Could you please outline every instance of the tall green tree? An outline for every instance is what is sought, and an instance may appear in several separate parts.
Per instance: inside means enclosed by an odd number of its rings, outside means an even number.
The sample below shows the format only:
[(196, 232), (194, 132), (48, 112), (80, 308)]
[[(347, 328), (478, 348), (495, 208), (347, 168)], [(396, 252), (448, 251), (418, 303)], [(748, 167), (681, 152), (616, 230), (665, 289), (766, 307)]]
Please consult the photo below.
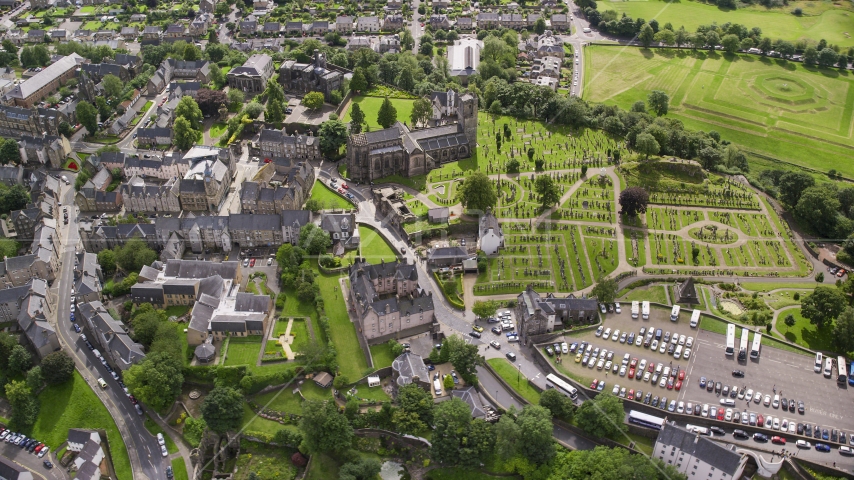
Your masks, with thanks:
[(490, 300), (482, 301), (478, 300), (473, 304), (472, 311), (476, 317), (482, 319), (492, 317), (494, 317), (498, 307), (498, 302)]
[(467, 343), (460, 335), (455, 334), (446, 338), (443, 344), (443, 350), (448, 348), (449, 356), (449, 360), (459, 374), (465, 377), (473, 377), (477, 366), (481, 364), (482, 360), (478, 353), (477, 345)]
[(378, 124), (384, 128), (390, 128), (397, 120), (397, 111), (387, 96), (379, 108), (377, 120)]
[(345, 416), (340, 413), (334, 402), (327, 400), (306, 400), (302, 406), (303, 413), (300, 428), (303, 434), (303, 440), (300, 450), (312, 453), (325, 453), (340, 454), (345, 452), (350, 448), (353, 435), (353, 429)]
[(175, 118), (182, 117), (189, 121), (191, 128), (198, 131), (199, 130), (203, 119), (203, 115), (196, 101), (191, 96), (183, 96), (179, 101), (179, 102), (175, 109)]
[(542, 205), (542, 209), (548, 209), (560, 201), (560, 188), (549, 175), (539, 175), (534, 182), (534, 190), (539, 196)]
[(802, 193), (795, 208), (795, 212), (798, 217), (810, 224), (817, 233), (826, 237), (831, 238), (835, 237), (836, 229), (839, 222), (839, 213), (840, 204), (835, 189), (822, 185), (807, 188)]
[(841, 315), (847, 306), (847, 301), (843, 293), (835, 287), (817, 286), (812, 293), (803, 298), (801, 308), (801, 313), (803, 317), (808, 319), (819, 328), (822, 328)]
[(408, 414), (413, 414), (425, 427), (433, 423), (433, 408), (434, 404), (431, 395), (423, 389), (414, 384), (409, 384), (399, 389), (397, 398), (399, 410)]
[(141, 363), (134, 365), (124, 373), (124, 380), (130, 392), (139, 400), (157, 410), (161, 410), (171, 405), (180, 393), (183, 382), (183, 368), (182, 361), (162, 352), (156, 352), (148, 355)]
[(14, 376), (21, 375), (32, 367), (32, 357), (28, 350), (23, 345), (15, 345), (11, 351), (8, 362), (8, 372), (10, 376)]
[(535, 464), (545, 464), (553, 458), (555, 450), (552, 434), (553, 428), (550, 411), (539, 405), (526, 405), (515, 421), (520, 427), (519, 445), (518, 449), (521, 454), (531, 462)]
[(577, 424), (581, 428), (587, 433), (597, 438), (614, 436), (625, 431), (627, 428), (624, 423), (625, 413), (623, 407), (623, 403), (621, 399), (609, 393), (601, 393), (592, 400), (587, 400), (577, 409), (575, 417)]
[(457, 198), (466, 210), (472, 212), (485, 212), (492, 209), (497, 204), (497, 195), (494, 184), (485, 173), (478, 171), (466, 177), (462, 183), (457, 189)]
[(575, 405), (573, 401), (556, 389), (546, 389), (541, 395), (539, 404), (550, 412), (552, 416), (565, 421), (571, 421), (576, 409)]
[(854, 308), (848, 306), (837, 318), (833, 330), (833, 341), (835, 346), (839, 351), (847, 353), (854, 351)]
[(186, 151), (193, 147), (196, 143), (199, 137), (199, 131), (193, 128), (191, 123), (187, 118), (180, 116), (175, 119), (173, 126), (173, 142), (178, 149)]
[(613, 302), (616, 297), (618, 289), (618, 283), (612, 278), (600, 278), (599, 280), (592, 290), (591, 295), (596, 297), (600, 302), (608, 304)]
[(660, 459), (641, 455), (634, 455), (628, 450), (621, 448), (610, 448), (603, 446), (598, 446), (591, 450), (560, 450), (553, 461), (550, 473), (546, 480), (582, 479), (593, 478), (600, 480), (618, 480), (633, 479), (656, 480), (686, 480), (688, 476), (679, 472), (674, 465), (664, 463)]
[(637, 136), (635, 143), (635, 150), (644, 155), (644, 159), (648, 159), (650, 155), (657, 155), (659, 152), (660, 146), (657, 140), (650, 133), (642, 133)]
[(319, 255), (326, 252), (327, 249), (331, 247), (331, 241), (328, 234), (319, 227), (313, 224), (308, 224), (300, 229), (299, 242), (299, 246), (307, 253), (311, 255)]
[(363, 70), (360, 66), (354, 69), (353, 76), (350, 83), (350, 89), (357, 93), (362, 92), (367, 90), (369, 85), (367, 81)]
[(419, 98), (413, 102), (413, 109), (411, 113), (410, 118), (413, 127), (425, 127), (433, 115), (433, 108), (431, 102), (425, 98)]
[(341, 121), (337, 120), (327, 120), (321, 124), (318, 134), (320, 138), (320, 149), (322, 153), (328, 157), (333, 158), (337, 157), (340, 151), (341, 147), (345, 146), (347, 142), (348, 134), (346, 126)]
[(644, 24), (641, 28), (638, 34), (638, 38), (644, 47), (648, 48), (654, 40), (655, 33), (652, 28), (649, 24)]
[(647, 101), (651, 110), (658, 116), (662, 116), (668, 114), (669, 104), (669, 96), (665, 92), (658, 90), (654, 90), (648, 94)]
[(97, 133), (98, 113), (95, 107), (90, 103), (81, 100), (77, 105), (75, 111), (78, 122), (84, 127), (85, 127), (89, 135), (94, 135)]
[(318, 110), (323, 107), (325, 101), (323, 93), (319, 92), (309, 92), (303, 97), (302, 103), (305, 107), (311, 110)]
[(471, 411), (467, 404), (458, 398), (454, 397), (450, 400), (437, 404), (434, 410), (434, 425), (430, 455), (435, 462), (451, 465), (459, 465), (471, 459), (462, 458), (461, 449), (471, 421)]
[(19, 164), (21, 161), (19, 146), (13, 139), (9, 139), (0, 144), (0, 163), (5, 164)]
[(350, 108), (350, 116), (351, 120), (350, 125), (350, 133), (356, 134), (361, 133), (363, 125), (365, 122), (365, 116), (364, 112), (361, 108), (358, 103), (352, 101), (352, 105)]
[(237, 390), (233, 388), (220, 386), (215, 388), (208, 393), (203, 402), (201, 408), (202, 417), (205, 421), (210, 429), (220, 434), (223, 434), (228, 431), (236, 431), (240, 427), (244, 411), (244, 399), (242, 394)]
[(810, 175), (804, 172), (796, 171), (791, 171), (783, 174), (779, 179), (777, 187), (780, 193), (780, 199), (791, 207), (795, 207), (800, 199), (800, 197), (804, 190), (815, 185), (815, 179)]
[(271, 123), (277, 126), (280, 126), (285, 117), (284, 109), (281, 102), (276, 100), (268, 100), (267, 107), (265, 113), (265, 120), (269, 123)]

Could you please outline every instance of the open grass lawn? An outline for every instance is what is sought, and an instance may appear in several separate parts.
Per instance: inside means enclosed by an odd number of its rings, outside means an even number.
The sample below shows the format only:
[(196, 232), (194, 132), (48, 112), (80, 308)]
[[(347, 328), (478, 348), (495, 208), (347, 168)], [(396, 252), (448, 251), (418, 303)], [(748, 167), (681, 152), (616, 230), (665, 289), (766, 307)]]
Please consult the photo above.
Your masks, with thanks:
[(358, 249), (351, 250), (346, 253), (342, 259), (342, 265), (348, 265), (353, 262), (356, 256), (360, 255), (372, 264), (379, 263), (383, 260), (389, 262), (396, 261), (397, 257), (392, 247), (378, 231), (371, 227), (365, 224), (359, 225), (360, 245)]
[(301, 348), (309, 343), (309, 335), (307, 326), (305, 320), (294, 320), (290, 333), (293, 337), (293, 342), (291, 345), (292, 350), (300, 350)]
[(235, 480), (245, 480), (249, 478), (250, 472), (254, 472), (259, 480), (288, 480), (295, 477), (297, 470), (290, 461), (290, 457), (295, 453), (295, 449), (271, 446), (242, 440), (240, 451), (236, 464), (238, 473), (234, 475)]
[(212, 138), (219, 138), (227, 131), (227, 127), (226, 123), (216, 122), (211, 127), (209, 131), (209, 136)]
[(311, 462), (310, 468), (307, 472), (305, 478), (307, 480), (325, 480), (337, 478), (340, 465), (335, 459), (325, 454), (316, 454)]
[(739, 282), (739, 286), (748, 291), (768, 292), (774, 290), (787, 288), (796, 289), (814, 289), (818, 284), (815, 282), (796, 282), (798, 281), (777, 283), (773, 282), (748, 282)]
[[(765, 303), (773, 309), (778, 309), (790, 306), (798, 305), (801, 303), (801, 299), (796, 300), (793, 298), (796, 291), (788, 290), (785, 290), (762, 296)], [(807, 291), (798, 292), (802, 297), (810, 293)]]
[(517, 476), (505, 476), (507, 475), (497, 476), (493, 475), (476, 470), (466, 469), (455, 467), (444, 467), (428, 471), (426, 478), (429, 480), (487, 480), (510, 479), (520, 478)]
[(98, 21), (87, 21), (81, 28), (81, 29), (88, 30), (98, 30), (101, 28), (102, 22)]
[[(365, 120), (371, 131), (374, 131), (382, 129), (377, 120), (379, 110), (384, 100), (384, 97), (376, 97), (354, 96), (350, 102), (359, 104), (365, 116)], [(410, 118), (414, 102), (415, 100), (390, 98), (390, 101), (397, 111), (397, 119), (402, 122), (411, 123)], [(342, 121), (347, 125), (350, 121), (350, 113), (351, 105), (346, 112)]]
[(244, 404), (244, 413), (241, 424), (241, 431), (250, 432), (258, 432), (267, 433), (271, 435), (275, 435), (275, 433), (284, 428), (293, 427), (280, 424), (277, 422), (258, 417), (251, 409), (248, 405)]
[[(820, 351), (831, 352), (835, 351), (832, 341), (832, 336), (833, 324), (827, 326), (822, 329), (818, 329), (816, 325), (811, 324), (810, 321), (802, 316), (800, 307), (783, 310), (779, 313), (776, 327), (790, 341), (811, 349)], [(785, 317), (790, 314), (793, 315), (796, 321), (795, 325), (791, 328), (786, 325), (784, 321)]]
[(794, 41), (801, 39), (810, 39), (816, 41), (822, 38), (831, 43), (847, 46), (854, 45), (854, 40), (844, 34), (851, 31), (851, 12), (840, 8), (827, 7), (831, 2), (798, 2), (797, 6), (803, 8), (805, 15), (797, 16), (791, 14), (794, 5), (791, 1), (787, 6), (777, 9), (766, 9), (757, 4), (755, 9), (741, 8), (729, 11), (721, 9), (714, 5), (692, 1), (675, 3), (662, 1), (599, 1), (598, 6), (599, 11), (614, 10), (618, 12), (618, 19), (624, 12), (633, 18), (656, 19), (662, 25), (671, 21), (675, 30), (682, 26), (690, 32), (694, 32), (699, 25), (734, 23), (742, 24), (748, 28), (760, 27), (764, 37)]
[(383, 368), (391, 365), (394, 358), (390, 346), (386, 343), (371, 346), (370, 349), (375, 369), (376, 368)]
[(155, 437), (159, 432), (163, 434), (168, 453), (172, 454), (178, 452), (178, 448), (177, 447), (169, 435), (153, 420), (149, 417), (146, 417), (144, 423), (145, 428)]
[(256, 365), (262, 341), (260, 336), (250, 336), (248, 337), (231, 337), (229, 340), (228, 349), (226, 355), (225, 366), (239, 365)]
[(170, 306), (165, 309), (166, 314), (167, 318), (172, 316), (179, 317), (184, 315), (190, 311), (190, 306), (176, 305), (174, 306)]
[(310, 199), (314, 199), (320, 202), (324, 209), (342, 209), (353, 208), (353, 204), (332, 190), (327, 185), (317, 180), (311, 191)]
[(646, 301), (655, 302), (663, 304), (667, 304), (665, 292), (665, 287), (660, 285), (641, 287), (634, 289), (620, 299), (627, 302), (636, 301)]
[(35, 424), (27, 434), (44, 442), (54, 449), (67, 440), (68, 428), (105, 429), (117, 475), (120, 480), (132, 480), (132, 473), (126, 446), (110, 414), (80, 374), (75, 372), (72, 380), (60, 385), (47, 387), (37, 396), (42, 407)]
[(539, 392), (529, 385), (527, 378), (519, 373), (516, 367), (504, 358), (495, 358), (486, 360), (490, 366), (518, 393), (532, 404), (539, 404), (540, 396)]
[[(816, 69), (797, 63), (749, 55), (725, 55), (715, 52), (593, 46), (587, 48), (584, 99), (618, 105), (627, 109), (637, 100), (645, 100), (651, 90), (663, 90), (670, 96), (670, 117), (682, 121), (686, 128), (706, 131), (715, 130), (725, 139), (742, 146), (746, 151), (759, 153), (823, 171), (831, 164), (843, 175), (854, 176), (854, 164), (842, 160), (854, 157), (854, 131), (850, 128), (854, 114), (854, 75), (834, 69)], [(700, 8), (717, 12), (715, 7), (686, 2), (665, 9)], [(645, 6), (660, 8), (665, 4), (657, 2), (622, 2), (608, 5)], [(713, 17), (703, 17), (703, 24), (713, 21)], [(781, 36), (770, 34), (763, 27), (763, 34), (773, 37)], [(826, 33), (814, 37), (830, 39)]]
[(302, 414), (302, 409), (301, 407), (302, 401), (299, 395), (291, 392), (297, 386), (293, 384), (287, 386), (283, 389), (274, 391), (255, 397), (254, 401), (260, 406), (264, 406), (277, 411), (295, 414)]
[(95, 13), (97, 7), (93, 6), (82, 6), (78, 11), (78, 13), (83, 14), (91, 14)]
[[(329, 319), (332, 340), (337, 350), (340, 372), (353, 381), (367, 374), (369, 370), (365, 356), (358, 341), (356, 330), (350, 319), (343, 299), (338, 281), (338, 275), (330, 275), (318, 274), (316, 281), (319, 285), (324, 299), (326, 312)], [(320, 330), (319, 325), (316, 330)]]
[(172, 460), (171, 464), (173, 471), (173, 476), (174, 480), (188, 480), (188, 473), (187, 475), (185, 460), (181, 457)]

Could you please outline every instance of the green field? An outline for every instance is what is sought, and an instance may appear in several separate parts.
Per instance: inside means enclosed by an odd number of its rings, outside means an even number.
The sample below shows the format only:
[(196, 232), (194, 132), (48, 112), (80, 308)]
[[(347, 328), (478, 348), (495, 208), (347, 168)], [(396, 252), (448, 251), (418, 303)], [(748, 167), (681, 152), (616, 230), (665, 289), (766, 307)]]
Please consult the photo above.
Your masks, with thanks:
[(180, 457), (171, 461), (171, 465), (173, 469), (174, 480), (188, 480), (188, 476), (185, 462), (184, 458)]
[(653, 285), (655, 286), (640, 287), (633, 290), (620, 299), (627, 302), (638, 301), (648, 301), (663, 304), (667, 304), (667, 297), (665, 291), (665, 287), (661, 285)]
[(540, 393), (530, 385), (526, 377), (520, 373), (514, 365), (504, 358), (495, 358), (486, 360), (489, 364), (496, 372), (503, 379), (510, 385), (510, 387), (529, 402), (538, 406), (540, 398)]
[[(355, 381), (368, 373), (367, 359), (359, 344), (354, 324), (350, 320), (349, 314), (346, 310), (346, 305), (341, 295), (341, 289), (338, 282), (339, 276), (318, 274), (315, 281), (319, 284), (330, 326), (331, 339), (337, 351), (337, 357), (339, 364), (339, 372), (347, 376), (351, 381)], [(321, 330), (318, 326), (315, 331)]]
[(834, 70), (807, 68), (797, 63), (749, 55), (728, 56), (717, 53), (592, 46), (587, 48), (584, 98), (591, 101), (615, 104), (627, 109), (637, 100), (645, 100), (651, 90), (662, 90), (670, 96), (670, 112), (668, 116), (682, 121), (686, 128), (706, 131), (715, 130), (725, 139), (740, 145), (748, 152), (754, 152), (824, 171), (832, 164), (842, 175), (854, 176), (854, 164), (842, 160), (854, 157), (854, 131), (851, 124), (854, 111), (854, 76)]
[(353, 204), (346, 200), (345, 198), (333, 191), (326, 185), (322, 182), (316, 180), (311, 192), (310, 199), (314, 199), (319, 201), (324, 209), (344, 209), (353, 208)]
[[(802, 316), (800, 307), (783, 310), (779, 313), (776, 325), (778, 330), (790, 341), (813, 350), (829, 352), (834, 351), (832, 340), (833, 334), (833, 323), (819, 330), (816, 325), (811, 324), (810, 321)], [(785, 317), (791, 313), (796, 321), (795, 325), (790, 328), (784, 322)]]
[(348, 265), (354, 261), (356, 256), (360, 255), (367, 260), (368, 263), (379, 263), (383, 260), (389, 262), (396, 261), (397, 257), (394, 251), (382, 235), (373, 228), (364, 224), (359, 225), (360, 245), (358, 249), (351, 250), (346, 253), (342, 259), (342, 265)]
[[(352, 102), (359, 104), (365, 115), (365, 120), (371, 131), (374, 131), (382, 129), (377, 120), (379, 110), (385, 98), (379, 97), (353, 96)], [(399, 122), (411, 123), (410, 117), (415, 100), (390, 98), (390, 101), (397, 111), (397, 118)], [(350, 121), (350, 111), (349, 108), (342, 121), (348, 125)]]
[(256, 365), (262, 341), (261, 336), (250, 336), (248, 337), (231, 337), (229, 340), (228, 349), (226, 355), (225, 366), (237, 365)]
[[(295, 382), (282, 389), (273, 391), (256, 397), (254, 401), (260, 406), (265, 406), (271, 409), (286, 413), (299, 414), (303, 413), (301, 407), (302, 400), (299, 394), (294, 394), (293, 389), (297, 387)], [(331, 390), (322, 388), (316, 385), (313, 381), (307, 380), (300, 387), (300, 391), (305, 398), (314, 400), (331, 399)]]
[(39, 439), (54, 449), (67, 440), (68, 428), (101, 429), (106, 430), (113, 463), (119, 480), (131, 480), (132, 473), (126, 447), (117, 427), (106, 408), (80, 374), (75, 372), (72, 380), (60, 385), (47, 387), (37, 396), (42, 408), (31, 431), (24, 431), (28, 436)]
[(392, 362), (394, 359), (390, 346), (386, 342), (381, 344), (371, 346), (370, 349), (375, 369), (376, 368), (382, 368), (391, 366)]
[[(793, 41), (804, 39), (816, 41), (824, 39), (831, 43), (846, 46), (854, 45), (851, 37), (844, 34), (852, 32), (852, 23), (851, 12), (831, 6), (830, 2), (811, 1), (803, 2), (789, 2), (786, 7), (775, 10), (768, 10), (757, 4), (755, 9), (742, 8), (732, 11), (724, 10), (714, 5), (691, 1), (679, 2), (654, 1), (597, 1), (599, 11), (614, 10), (618, 12), (618, 18), (624, 13), (634, 18), (642, 18), (648, 21), (656, 19), (660, 25), (671, 22), (675, 30), (682, 26), (690, 32), (694, 32), (699, 25), (734, 23), (742, 24), (749, 29), (756, 27), (761, 28), (763, 37)], [(795, 6), (802, 8), (805, 15), (795, 16), (790, 13)]]

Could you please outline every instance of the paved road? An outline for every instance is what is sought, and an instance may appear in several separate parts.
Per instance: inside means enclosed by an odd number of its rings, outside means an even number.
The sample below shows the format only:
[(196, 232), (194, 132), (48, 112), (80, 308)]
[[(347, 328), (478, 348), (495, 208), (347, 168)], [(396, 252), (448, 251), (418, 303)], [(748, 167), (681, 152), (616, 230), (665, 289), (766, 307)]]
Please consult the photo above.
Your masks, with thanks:
[[(422, 16), (418, 13), (418, 8), (421, 4), (421, 0), (412, 0), (412, 19), (409, 28), (414, 39), (413, 49), (413, 53), (417, 53), (420, 43), (420, 38), (423, 34), (424, 29), (421, 25), (421, 20)], [(428, 19), (429, 15), (427, 15)]]
[[(69, 218), (69, 225), (63, 228), (63, 243), (61, 255), (61, 267), (59, 277), (53, 288), (58, 290), (55, 297), (57, 301), (57, 323), (56, 330), (66, 351), (71, 355), (84, 378), (107, 408), (115, 422), (126, 444), (135, 479), (158, 479), (164, 477), (166, 464), (160, 456), (160, 450), (155, 438), (145, 429), (142, 418), (136, 414), (133, 406), (120, 388), (72, 329), (70, 319), (70, 299), (76, 250), (79, 243), (79, 237), (77, 229), (77, 213), (73, 203), (73, 186), (63, 186), (62, 204), (68, 206)], [(98, 377), (107, 379), (108, 388), (104, 389), (97, 387), (96, 381)]]

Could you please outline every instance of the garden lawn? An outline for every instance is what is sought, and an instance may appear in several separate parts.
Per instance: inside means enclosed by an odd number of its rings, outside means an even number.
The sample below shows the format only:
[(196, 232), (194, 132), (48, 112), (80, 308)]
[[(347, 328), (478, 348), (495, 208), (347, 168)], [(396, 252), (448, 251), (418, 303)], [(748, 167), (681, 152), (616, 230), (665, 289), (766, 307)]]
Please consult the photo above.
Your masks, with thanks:
[(91, 14), (95, 13), (97, 7), (93, 6), (82, 6), (78, 11), (78, 13), (83, 14)]
[(391, 349), (387, 342), (382, 344), (370, 346), (370, 349), (374, 365), (377, 369), (391, 366), (392, 362), (394, 359)]
[(646, 301), (655, 302), (663, 304), (667, 304), (665, 292), (665, 287), (661, 285), (652, 285), (654, 286), (639, 287), (634, 289), (627, 294), (620, 298), (620, 300), (628, 302), (635, 301)]
[(309, 343), (309, 332), (305, 320), (294, 320), (291, 329), (291, 333), (293, 340), (291, 348), (294, 352), (303, 349), (301, 348)]
[(259, 432), (273, 435), (281, 429), (287, 428), (288, 427), (277, 422), (259, 417), (254, 413), (248, 405), (244, 404), (244, 413), (241, 425), (241, 431), (246, 432)]
[[(591, 46), (586, 49), (584, 98), (590, 101), (617, 105), (628, 110), (637, 100), (646, 100), (650, 90), (662, 90), (670, 96), (669, 118), (681, 121), (687, 129), (719, 132), (721, 137), (738, 145), (747, 152), (765, 155), (824, 172), (831, 163), (843, 176), (854, 177), (854, 164), (843, 160), (854, 157), (854, 132), (850, 128), (854, 114), (854, 77), (832, 69), (806, 67), (800, 63), (749, 55), (731, 55), (718, 52)], [(718, 12), (716, 7), (687, 2), (667, 5), (665, 11), (693, 8)], [(613, 3), (631, 8), (660, 8), (665, 4), (653, 1)], [(739, 21), (731, 17), (739, 11), (724, 13), (728, 21)], [(814, 38), (831, 39), (823, 31)], [(771, 34), (763, 28), (763, 34), (774, 38), (782, 35)], [(713, 17), (703, 17), (702, 23), (711, 23)], [(780, 18), (797, 19), (787, 13)], [(757, 25), (747, 21), (748, 28)], [(683, 22), (673, 21), (676, 27)], [(842, 16), (850, 13), (838, 11)]]
[(337, 193), (332, 190), (322, 182), (316, 181), (314, 186), (311, 192), (310, 199), (314, 199), (319, 201), (324, 209), (344, 209), (353, 208), (353, 204)]
[(211, 127), (209, 131), (209, 136), (212, 138), (218, 138), (222, 136), (227, 130), (227, 125), (220, 122), (215, 122)]
[(226, 354), (225, 366), (241, 365), (256, 365), (262, 341), (262, 339), (260, 335), (245, 337), (230, 337), (228, 347)]
[[(326, 313), (329, 320), (330, 331), (332, 338), (330, 339), (336, 347), (340, 372), (345, 375), (353, 382), (370, 372), (365, 355), (359, 343), (354, 325), (350, 320), (338, 281), (338, 275), (327, 275), (320, 273), (315, 280), (319, 285), (324, 300)], [(321, 330), (319, 323), (315, 330)]]
[(339, 463), (334, 459), (325, 454), (320, 453), (313, 456), (310, 467), (305, 476), (305, 480), (326, 480), (338, 478)]
[(173, 476), (174, 480), (188, 480), (188, 474), (187, 474), (185, 461), (183, 457), (180, 457), (172, 460), (171, 464), (173, 471)]
[(445, 467), (437, 469), (431, 470), (427, 473), (426, 480), (484, 480), (515, 479), (520, 478), (514, 475), (510, 476), (503, 475), (497, 476), (475, 470), (467, 469), (456, 467)]
[[(384, 100), (383, 97), (354, 96), (351, 101), (351, 105), (348, 109), (347, 113), (344, 115), (343, 122), (348, 125), (350, 121), (350, 111), (353, 103), (359, 104), (364, 113), (365, 119), (371, 131), (374, 131), (382, 129), (377, 120), (379, 110)], [(411, 123), (410, 118), (414, 102), (415, 100), (390, 98), (390, 101), (397, 111), (397, 119), (402, 122)]]
[[(776, 325), (778, 331), (784, 334), (785, 338), (790, 341), (813, 350), (829, 352), (836, 351), (832, 341), (833, 335), (833, 323), (829, 324), (822, 329), (819, 329), (807, 319), (802, 316), (800, 308), (796, 307), (779, 312)], [(790, 328), (784, 322), (785, 317), (791, 313), (796, 321), (795, 325)]]
[(61, 385), (47, 387), (37, 396), (42, 407), (35, 424), (26, 434), (31, 437), (39, 439), (54, 449), (67, 440), (68, 428), (102, 429), (106, 430), (116, 474), (120, 480), (132, 480), (132, 473), (126, 447), (117, 427), (106, 408), (101, 402), (81, 375), (75, 371), (73, 379)]
[(796, 289), (806, 289), (813, 290), (818, 284), (814, 282), (792, 282), (775, 283), (769, 282), (740, 282), (739, 285), (744, 289), (749, 291), (768, 292), (774, 290), (787, 288)]
[(291, 393), (296, 384), (289, 384), (282, 389), (269, 392), (254, 398), (254, 400), (259, 406), (269, 408), (281, 412), (299, 415), (302, 413), (301, 405), (302, 401), (301, 397), (297, 394)]
[(372, 264), (379, 263), (383, 260), (387, 262), (397, 261), (397, 256), (393, 249), (379, 232), (373, 228), (365, 224), (359, 225), (360, 243), (359, 248), (347, 252), (342, 259), (342, 265), (347, 265), (353, 262), (358, 254), (362, 256), (367, 262)]
[(504, 358), (494, 358), (486, 360), (490, 366), (520, 395), (533, 404), (539, 404), (540, 397), (540, 393), (531, 386), (525, 376), (520, 374), (516, 367)]

